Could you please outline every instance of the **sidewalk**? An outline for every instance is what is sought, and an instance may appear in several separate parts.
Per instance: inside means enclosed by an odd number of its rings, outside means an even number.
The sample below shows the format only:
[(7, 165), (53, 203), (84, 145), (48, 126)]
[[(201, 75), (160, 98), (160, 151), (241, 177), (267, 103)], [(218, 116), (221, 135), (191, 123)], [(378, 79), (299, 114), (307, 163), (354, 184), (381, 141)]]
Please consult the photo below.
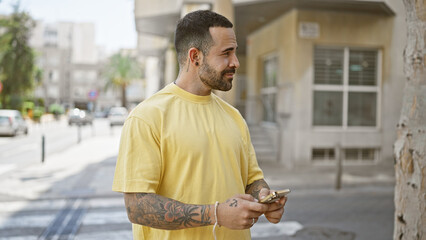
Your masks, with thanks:
[(298, 240), (352, 240), (356, 239), (367, 240), (385, 240), (392, 239), (393, 234), (394, 194), (394, 188), (395, 182), (394, 169), (392, 165), (355, 165), (343, 166), (341, 190), (335, 190), (336, 174), (335, 166), (312, 166), (298, 167), (294, 169), (286, 169), (282, 165), (271, 162), (261, 162), (260, 165), (264, 172), (265, 178), (272, 189), (280, 189), (289, 188), (293, 191), (289, 195), (284, 217), (285, 221), (296, 221), (302, 224), (304, 228), (287, 238), (278, 237), (274, 238), (257, 238), (257, 240), (275, 239)]
[[(96, 175), (101, 174), (100, 169), (96, 169), (96, 165), (100, 164), (107, 159), (113, 158), (114, 163), (118, 151), (119, 135), (117, 132), (114, 136), (106, 135), (99, 136), (87, 139), (79, 144), (59, 153), (55, 153), (46, 157), (45, 163), (34, 164), (30, 166), (1, 176), (0, 200), (5, 197), (31, 200), (38, 199), (44, 199), (66, 197), (80, 197), (82, 194), (81, 189), (82, 185), (95, 185), (90, 187), (93, 191), (89, 195), (94, 197), (98, 194), (113, 194), (110, 189), (112, 182), (113, 172), (102, 177), (101, 181), (95, 181)], [(108, 188), (105, 187), (110, 184)]]
[[(285, 188), (298, 189), (304, 191), (312, 191), (335, 190), (336, 182), (337, 175), (336, 166), (330, 165), (322, 165), (300, 166), (293, 169), (288, 169), (276, 162), (260, 162), (259, 164), (264, 172), (265, 178), (271, 187), (280, 189)], [(394, 167), (390, 164), (384, 165), (365, 164), (363, 165), (343, 165), (342, 169), (341, 190), (356, 189), (361, 190), (367, 188), (380, 187), (393, 187), (395, 182)]]
[[(56, 236), (60, 239), (77, 239), (81, 240), (102, 239), (131, 239), (131, 228), (126, 215), (122, 195), (111, 191), (111, 187), (119, 141), (119, 131), (112, 135), (99, 136), (88, 139), (66, 151), (48, 156), (44, 164), (38, 164), (1, 176), (0, 181), (0, 239), (50, 239)], [(289, 197), (283, 221), (277, 225), (268, 224), (263, 217), (252, 229), (253, 239), (285, 239), (290, 240), (321, 239), (391, 239), (393, 226), (393, 192), (394, 180), (392, 168), (380, 166), (344, 166), (343, 171), (342, 190), (334, 191), (335, 172), (333, 166), (314, 166), (289, 170), (276, 163), (264, 162), (260, 164), (271, 187), (276, 189), (291, 188), (292, 192)]]

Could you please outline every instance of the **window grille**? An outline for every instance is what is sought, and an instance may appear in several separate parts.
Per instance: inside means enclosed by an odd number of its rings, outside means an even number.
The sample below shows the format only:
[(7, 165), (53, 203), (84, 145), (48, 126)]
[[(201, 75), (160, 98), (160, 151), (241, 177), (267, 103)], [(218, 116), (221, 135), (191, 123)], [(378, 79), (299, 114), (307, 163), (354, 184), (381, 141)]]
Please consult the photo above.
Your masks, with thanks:
[(314, 82), (313, 105), (313, 126), (359, 127), (373, 127), (377, 126), (378, 107), (378, 101), (380, 89), (378, 84), (379, 76), (379, 50), (352, 49), (347, 47), (343, 48), (323, 47), (316, 46), (314, 52)]

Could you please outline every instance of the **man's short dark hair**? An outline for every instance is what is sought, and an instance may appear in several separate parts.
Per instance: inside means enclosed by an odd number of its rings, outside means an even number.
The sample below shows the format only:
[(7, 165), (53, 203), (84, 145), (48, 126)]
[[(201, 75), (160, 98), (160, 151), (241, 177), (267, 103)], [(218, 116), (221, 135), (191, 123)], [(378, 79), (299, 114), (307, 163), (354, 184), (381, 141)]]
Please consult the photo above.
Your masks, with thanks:
[(233, 24), (225, 17), (209, 10), (200, 10), (189, 13), (179, 20), (176, 28), (175, 35), (175, 48), (176, 48), (179, 65), (183, 66), (186, 60), (187, 52), (190, 48), (194, 47), (198, 49), (206, 56), (208, 53), (210, 48), (213, 44), (213, 40), (210, 34), (209, 29), (211, 27), (217, 27), (232, 28)]

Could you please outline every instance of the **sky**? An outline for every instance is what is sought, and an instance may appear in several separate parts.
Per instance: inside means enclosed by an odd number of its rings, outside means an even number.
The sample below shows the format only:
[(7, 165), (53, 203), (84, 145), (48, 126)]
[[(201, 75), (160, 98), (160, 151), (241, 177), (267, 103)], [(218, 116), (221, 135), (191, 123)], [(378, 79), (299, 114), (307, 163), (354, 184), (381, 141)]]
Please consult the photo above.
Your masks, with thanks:
[[(20, 0), (20, 9), (27, 11), (36, 20), (41, 20), (48, 23), (61, 21), (74, 22), (91, 22), (95, 24), (96, 44), (105, 48), (108, 53), (112, 53), (122, 48), (136, 48), (137, 34), (135, 29), (134, 16), (134, 0)], [(0, 14), (10, 14), (13, 10), (12, 5), (18, 0), (0, 0)]]

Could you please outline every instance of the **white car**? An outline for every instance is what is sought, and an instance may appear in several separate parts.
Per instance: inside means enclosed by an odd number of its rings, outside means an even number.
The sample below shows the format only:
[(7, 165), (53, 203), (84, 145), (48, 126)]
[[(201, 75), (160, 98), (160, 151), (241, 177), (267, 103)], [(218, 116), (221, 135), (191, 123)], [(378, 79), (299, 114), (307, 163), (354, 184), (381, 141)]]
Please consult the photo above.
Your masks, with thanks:
[(75, 108), (69, 112), (68, 117), (68, 122), (69, 126), (73, 125), (84, 125), (88, 124), (92, 125), (93, 121), (93, 116), (89, 112), (85, 110), (81, 110), (77, 108)]
[(126, 108), (122, 107), (112, 107), (109, 112), (108, 117), (109, 122), (111, 127), (115, 125), (123, 125), (128, 115), (128, 111)]
[(20, 132), (26, 134), (28, 134), (28, 127), (20, 112), (16, 110), (10, 110), (0, 109), (0, 135), (4, 135), (15, 136)]

